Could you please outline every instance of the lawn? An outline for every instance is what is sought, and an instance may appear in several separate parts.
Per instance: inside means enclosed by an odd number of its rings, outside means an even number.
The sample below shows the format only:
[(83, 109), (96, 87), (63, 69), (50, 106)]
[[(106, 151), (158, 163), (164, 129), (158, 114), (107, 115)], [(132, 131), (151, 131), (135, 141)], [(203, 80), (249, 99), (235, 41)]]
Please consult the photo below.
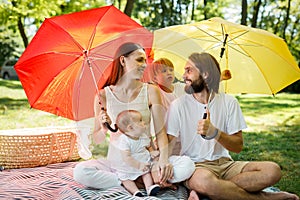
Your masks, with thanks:
[[(283, 190), (292, 192), (300, 195), (300, 113), (300, 94), (296, 94), (278, 93), (275, 97), (267, 95), (236, 95), (239, 101), (249, 128), (244, 133), (244, 150), (239, 154), (231, 154), (235, 160), (248, 160), (253, 161), (268, 160), (277, 162), (282, 168), (283, 175), (281, 181), (275, 186)], [(19, 81), (8, 81), (0, 79), (0, 130), (7, 129), (37, 127), (54, 126), (69, 125), (72, 121), (44, 112), (33, 109), (30, 109), (26, 96)], [(94, 148), (93, 152), (95, 156), (105, 154), (106, 148), (102, 146)], [(3, 107), (8, 107), (4, 114)]]

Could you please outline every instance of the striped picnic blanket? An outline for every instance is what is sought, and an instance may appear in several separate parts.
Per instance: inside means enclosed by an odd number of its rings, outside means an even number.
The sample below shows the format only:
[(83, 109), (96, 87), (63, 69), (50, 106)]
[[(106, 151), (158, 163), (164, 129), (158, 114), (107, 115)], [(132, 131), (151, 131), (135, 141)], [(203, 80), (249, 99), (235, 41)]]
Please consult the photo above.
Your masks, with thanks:
[(110, 200), (114, 199), (119, 200), (131, 200), (138, 199), (153, 200), (164, 199), (162, 200), (187, 199), (188, 194), (187, 191), (183, 186), (179, 186), (177, 190), (165, 189), (161, 190), (157, 197), (134, 197), (122, 187), (116, 187), (105, 190), (101, 190), (88, 188), (74, 181), (73, 176), (73, 168), (79, 162), (67, 162), (63, 163), (60, 163), (48, 165), (48, 166), (32, 168), (13, 169), (5, 170), (0, 172), (0, 199), (18, 199), (51, 200), (68, 200), (97, 199)]

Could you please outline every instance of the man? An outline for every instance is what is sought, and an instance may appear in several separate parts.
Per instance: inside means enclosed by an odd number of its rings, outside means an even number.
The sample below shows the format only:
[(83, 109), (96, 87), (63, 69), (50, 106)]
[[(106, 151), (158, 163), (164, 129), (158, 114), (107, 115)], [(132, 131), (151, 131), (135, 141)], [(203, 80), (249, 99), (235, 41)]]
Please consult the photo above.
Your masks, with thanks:
[(185, 71), (183, 77), (185, 81), (185, 88), (186, 94), (172, 102), (169, 110), (168, 117), (167, 132), (171, 141), (176, 137), (181, 137), (181, 155), (187, 155), (195, 162), (196, 170), (190, 179), (186, 181), (186, 186), (192, 190), (189, 199), (198, 199), (197, 193), (205, 195), (212, 199), (244, 200), (257, 199), (261, 200), (266, 199), (278, 200), (285, 199), (300, 199), (296, 195), (285, 192), (272, 193), (262, 192), (263, 189), (276, 183), (280, 180), (281, 176), (280, 168), (276, 163), (270, 162), (251, 162), (233, 161), (228, 151), (239, 153), (243, 147), (243, 141), (242, 130), (246, 128), (246, 124), (237, 100), (230, 95), (218, 93), (220, 76), (220, 68), (218, 63), (214, 57), (207, 53), (193, 53), (190, 57), (185, 67)]

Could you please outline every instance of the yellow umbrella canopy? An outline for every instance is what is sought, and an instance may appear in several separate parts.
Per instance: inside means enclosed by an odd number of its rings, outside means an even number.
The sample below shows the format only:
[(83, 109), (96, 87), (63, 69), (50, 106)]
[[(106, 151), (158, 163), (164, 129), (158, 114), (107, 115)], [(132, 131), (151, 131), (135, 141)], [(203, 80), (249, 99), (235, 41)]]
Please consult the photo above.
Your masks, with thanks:
[(211, 19), (195, 23), (182, 25), (177, 25), (155, 30), (153, 47), (154, 59), (165, 57), (171, 60), (174, 64), (177, 78), (181, 79), (186, 61), (189, 55), (195, 52), (207, 52), (213, 55), (219, 62), (222, 70), (229, 69), (232, 75), (231, 79), (225, 82), (225, 93), (244, 93), (267, 94), (275, 94), (287, 86), (300, 79), (300, 71), (295, 60), (283, 39), (269, 32), (259, 29), (249, 27), (229, 22), (220, 18), (211, 18)]

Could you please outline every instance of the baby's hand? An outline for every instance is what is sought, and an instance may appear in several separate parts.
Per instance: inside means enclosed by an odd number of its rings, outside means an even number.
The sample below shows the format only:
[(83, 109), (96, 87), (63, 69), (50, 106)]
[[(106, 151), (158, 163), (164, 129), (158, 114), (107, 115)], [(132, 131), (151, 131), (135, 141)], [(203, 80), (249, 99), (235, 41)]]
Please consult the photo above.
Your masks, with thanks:
[(150, 171), (150, 163), (140, 163), (139, 167), (139, 171), (140, 170), (144, 172), (146, 172)]
[(153, 159), (159, 156), (160, 155), (159, 151), (155, 150), (153, 151), (151, 151), (150, 154), (151, 158)]

